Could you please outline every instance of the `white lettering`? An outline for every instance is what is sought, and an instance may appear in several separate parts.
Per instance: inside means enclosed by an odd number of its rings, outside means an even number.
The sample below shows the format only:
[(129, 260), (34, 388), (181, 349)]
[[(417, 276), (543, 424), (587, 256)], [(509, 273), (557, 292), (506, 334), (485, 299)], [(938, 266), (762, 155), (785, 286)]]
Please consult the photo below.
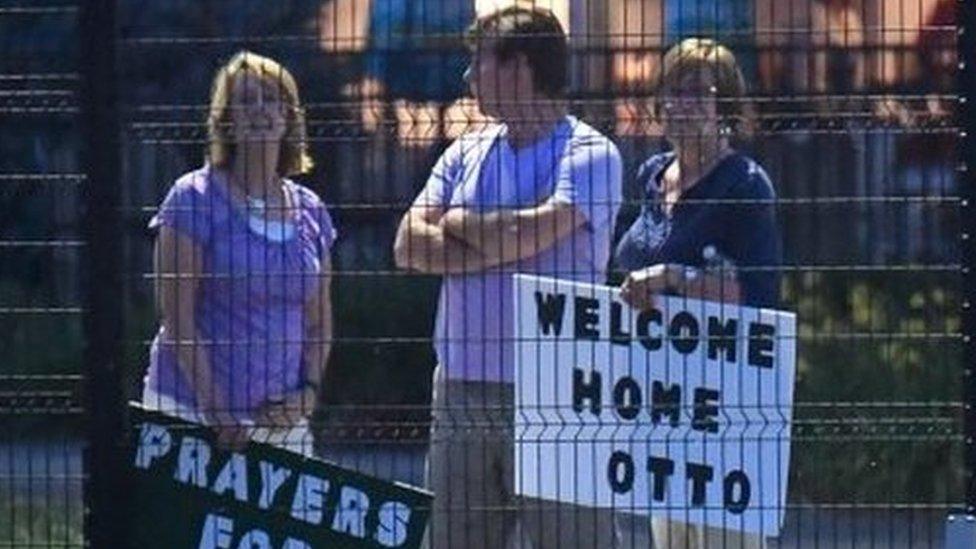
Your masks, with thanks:
[(330, 485), (329, 481), (318, 477), (303, 474), (299, 477), (291, 511), (291, 517), (316, 525), (321, 523), (323, 519), (323, 512), (324, 500)]
[(233, 519), (228, 518), (220, 515), (208, 514), (205, 520), (203, 530), (198, 549), (229, 549), (231, 546), (231, 537), (234, 525)]
[(378, 511), (379, 522), (375, 536), (375, 540), (380, 544), (386, 547), (396, 547), (404, 543), (408, 533), (407, 528), (412, 510), (406, 505), (400, 502), (392, 501), (394, 502), (386, 502), (381, 505)]
[(174, 477), (176, 481), (186, 484), (192, 484), (200, 488), (206, 488), (207, 482), (206, 468), (210, 460), (211, 450), (206, 441), (193, 437), (186, 436), (182, 441), (178, 457), (177, 468)]
[(147, 422), (143, 424), (140, 430), (139, 442), (139, 446), (137, 450), (135, 463), (136, 467), (143, 469), (148, 469), (154, 460), (167, 454), (171, 450), (172, 439), (168, 430), (164, 427), (160, 425)]
[(285, 467), (277, 468), (272, 464), (264, 461), (260, 461), (259, 465), (262, 487), (258, 501), (258, 505), (260, 509), (269, 509), (273, 503), (276, 492), (291, 475), (291, 471)]
[(254, 529), (250, 531), (243, 536), (238, 544), (237, 549), (271, 549), (271, 543), (268, 534), (263, 531)]
[(213, 492), (218, 495), (222, 495), (229, 490), (233, 491), (236, 500), (246, 503), (248, 499), (247, 472), (247, 463), (245, 457), (241, 454), (234, 452), (230, 457), (221, 470), (216, 479), (212, 488)]
[(369, 506), (369, 500), (365, 493), (352, 487), (343, 487), (340, 493), (340, 500), (331, 529), (338, 532), (346, 533), (359, 538), (365, 538), (365, 521)]

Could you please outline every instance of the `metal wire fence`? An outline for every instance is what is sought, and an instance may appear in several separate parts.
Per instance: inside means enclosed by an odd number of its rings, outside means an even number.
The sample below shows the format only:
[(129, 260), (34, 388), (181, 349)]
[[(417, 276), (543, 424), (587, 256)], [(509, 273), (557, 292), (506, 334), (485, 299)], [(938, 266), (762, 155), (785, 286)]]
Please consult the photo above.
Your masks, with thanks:
[[(398, 481), (431, 492), (413, 516), (424, 516), (433, 547), (947, 547), (947, 516), (975, 512), (970, 226), (972, 222), (971, 78), (963, 46), (973, 7), (957, 0), (555, 0), (511, 3), (476, 0), (86, 1), (80, 5), (35, 0), (0, 4), (0, 547), (143, 546), (177, 532), (188, 547), (290, 547), (277, 531), (263, 541), (242, 529), (254, 517), (227, 502), (240, 494), (233, 482), (217, 489), (232, 452), (273, 463), (278, 454), (254, 454), (247, 439), (339, 465), (378, 481)], [(203, 434), (164, 423), (174, 449), (197, 435), (213, 451), (200, 484), (238, 524), (167, 496), (132, 489), (132, 425), (140, 426), (135, 463), (150, 472), (178, 452), (153, 454), (142, 413), (126, 401), (211, 427)], [(297, 539), (318, 540), (317, 528), (366, 540), (355, 546), (414, 546), (420, 538), (398, 510), (379, 511), (325, 487), (315, 523), (275, 493)], [(578, 281), (594, 287), (512, 278), (515, 273)], [(524, 9), (508, 21), (490, 16), (510, 3)], [(257, 484), (243, 497), (259, 508)], [(468, 28), (482, 21), (482, 34), (472, 39)]]
[[(0, 5), (0, 31), (3, 52), (0, 68), (0, 215), (0, 322), (5, 336), (0, 344), (0, 430), (0, 545), (7, 547), (82, 547), (83, 480), (78, 433), (81, 422), (80, 396), (82, 365), (78, 357), (82, 342), (81, 303), (77, 266), (84, 251), (80, 228), (81, 212), (77, 207), (85, 180), (79, 162), (78, 139), (80, 66), (74, 43), (78, 39), (77, 8), (69, 5)], [(40, 34), (50, 39), (38, 42)]]

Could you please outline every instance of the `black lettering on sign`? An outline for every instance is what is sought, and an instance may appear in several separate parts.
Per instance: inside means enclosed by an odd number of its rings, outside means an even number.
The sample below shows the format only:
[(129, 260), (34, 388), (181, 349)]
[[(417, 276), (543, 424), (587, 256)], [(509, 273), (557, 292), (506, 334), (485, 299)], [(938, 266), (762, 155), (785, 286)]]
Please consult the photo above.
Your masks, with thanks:
[[(748, 507), (751, 496), (751, 485), (748, 477), (742, 470), (735, 470), (726, 475), (724, 482), (724, 505), (727, 510), (734, 514), (742, 514)], [(738, 497), (735, 496), (736, 488), (738, 488)]]
[(619, 451), (615, 451), (611, 456), (608, 465), (607, 473), (610, 486), (613, 491), (618, 494), (624, 494), (630, 492), (633, 488), (635, 470), (633, 460), (629, 453)]
[(589, 380), (586, 379), (586, 372), (579, 368), (574, 368), (573, 373), (573, 408), (575, 412), (580, 413), (584, 410), (584, 401), (589, 401), (589, 410), (595, 415), (600, 415), (602, 406), (602, 377), (600, 373), (596, 371), (592, 371)]
[(628, 346), (632, 335), (623, 329), (623, 307), (621, 303), (614, 301), (611, 304), (611, 318), (610, 339), (613, 344)]
[(647, 351), (655, 351), (660, 349), (662, 345), (662, 339), (661, 335), (650, 335), (650, 324), (654, 323), (660, 328), (663, 324), (663, 319), (661, 311), (657, 309), (650, 309), (642, 312), (638, 315), (636, 323), (636, 332), (640, 343)]
[(693, 353), (699, 344), (700, 328), (698, 321), (695, 316), (686, 311), (682, 311), (674, 316), (670, 324), (669, 334), (671, 339), (672, 347), (681, 354), (687, 355)]
[(667, 487), (667, 482), (674, 472), (674, 462), (670, 459), (651, 456), (647, 462), (647, 468), (653, 477), (653, 485), (652, 496), (655, 501), (664, 501)]
[(670, 426), (675, 427), (679, 425), (680, 421), (681, 391), (681, 386), (676, 384), (672, 385), (666, 390), (663, 383), (659, 381), (654, 381), (652, 385), (652, 405), (651, 409), (652, 423), (655, 425), (660, 424), (662, 415), (667, 414), (670, 419)]
[(713, 477), (713, 468), (707, 465), (688, 462), (686, 465), (686, 474), (688, 479), (692, 481), (692, 491), (691, 506), (698, 507), (704, 506), (706, 498), (706, 488), (708, 483), (712, 481)]
[(560, 336), (562, 328), (566, 299), (566, 294), (544, 294), (536, 290), (535, 297), (537, 306), (538, 320), (541, 332), (545, 335), (551, 335)]
[(752, 366), (763, 368), (772, 368), (774, 365), (774, 359), (772, 353), (774, 349), (775, 331), (775, 327), (767, 324), (752, 322), (749, 327), (748, 364)]
[(736, 346), (738, 331), (738, 322), (734, 319), (729, 319), (723, 324), (719, 318), (712, 316), (708, 317), (708, 358), (712, 360), (718, 360), (721, 350), (725, 351), (725, 362), (735, 363), (736, 358)]
[(642, 394), (641, 389), (637, 382), (630, 376), (626, 376), (619, 379), (614, 387), (613, 393), (614, 405), (618, 414), (622, 419), (629, 420), (635, 419), (639, 413), (642, 402)]
[(599, 340), (598, 324), (599, 318), (597, 313), (600, 302), (596, 299), (576, 296), (575, 301), (574, 315), (575, 323), (575, 335), (576, 339), (582, 339)]
[(719, 429), (718, 423), (714, 418), (718, 416), (718, 408), (717, 404), (720, 395), (719, 391), (706, 388), (696, 388), (694, 392), (694, 399), (692, 427), (695, 430), (712, 433), (717, 433)]

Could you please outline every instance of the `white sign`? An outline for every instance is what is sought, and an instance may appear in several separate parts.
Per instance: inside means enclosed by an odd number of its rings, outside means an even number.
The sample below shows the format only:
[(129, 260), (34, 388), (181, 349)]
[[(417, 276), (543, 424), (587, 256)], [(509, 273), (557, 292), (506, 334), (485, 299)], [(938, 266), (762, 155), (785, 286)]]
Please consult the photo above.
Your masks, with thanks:
[(784, 518), (790, 457), (790, 432), (795, 371), (795, 314), (677, 297), (659, 297), (651, 310), (639, 312), (621, 301), (618, 289), (517, 274), (515, 283), (516, 332), (516, 492), (527, 496), (754, 533), (777, 536)]

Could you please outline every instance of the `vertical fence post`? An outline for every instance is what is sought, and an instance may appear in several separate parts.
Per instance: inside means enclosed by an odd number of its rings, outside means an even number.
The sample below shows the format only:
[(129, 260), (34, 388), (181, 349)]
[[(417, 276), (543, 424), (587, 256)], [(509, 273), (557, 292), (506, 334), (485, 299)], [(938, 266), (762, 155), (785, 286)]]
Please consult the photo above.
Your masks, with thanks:
[(85, 307), (84, 311), (87, 438), (85, 457), (86, 483), (85, 487), (86, 509), (85, 532), (88, 546), (98, 549), (124, 547), (125, 504), (123, 442), (126, 433), (120, 358), (120, 342), (122, 331), (122, 273), (120, 225), (120, 184), (119, 117), (117, 92), (115, 0), (82, 0), (80, 16), (80, 60), (82, 76), (82, 164), (87, 176), (83, 191), (85, 251), (84, 269)]
[(970, 549), (976, 542), (976, 164), (973, 160), (976, 149), (976, 108), (973, 104), (976, 84), (976, 3), (971, 0), (957, 0), (958, 41), (957, 46), (958, 57), (957, 88), (959, 95), (957, 118), (959, 128), (957, 173), (961, 199), (960, 210), (962, 290), (961, 312), (963, 345), (962, 362), (963, 385), (964, 489), (965, 508), (958, 515), (950, 513), (945, 534), (945, 549)]
[(959, 181), (962, 202), (960, 214), (962, 237), (961, 255), (963, 272), (963, 282), (962, 324), (964, 343), (963, 363), (964, 386), (963, 402), (964, 406), (965, 463), (966, 487), (966, 513), (971, 516), (976, 514), (976, 201), (976, 172), (973, 160), (976, 149), (976, 109), (973, 104), (976, 85), (976, 53), (976, 3), (968, 0), (959, 0), (959, 26), (958, 41), (959, 63), (959, 123), (961, 130), (959, 145)]

